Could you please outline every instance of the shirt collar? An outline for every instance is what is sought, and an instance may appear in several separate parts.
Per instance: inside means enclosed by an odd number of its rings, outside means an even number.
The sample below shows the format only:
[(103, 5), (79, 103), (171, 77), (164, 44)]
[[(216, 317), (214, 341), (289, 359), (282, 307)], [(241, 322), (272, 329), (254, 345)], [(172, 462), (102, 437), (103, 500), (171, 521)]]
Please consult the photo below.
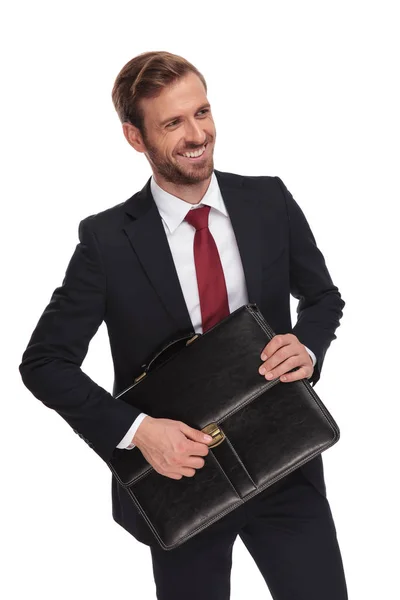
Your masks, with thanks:
[(208, 188), (200, 203), (196, 205), (192, 205), (181, 199), (163, 190), (156, 182), (152, 175), (150, 184), (153, 197), (159, 211), (160, 215), (166, 224), (170, 232), (173, 233), (185, 218), (189, 210), (199, 208), (200, 206), (207, 205), (219, 211), (226, 216), (228, 216), (222, 197), (216, 176), (213, 170), (210, 183)]

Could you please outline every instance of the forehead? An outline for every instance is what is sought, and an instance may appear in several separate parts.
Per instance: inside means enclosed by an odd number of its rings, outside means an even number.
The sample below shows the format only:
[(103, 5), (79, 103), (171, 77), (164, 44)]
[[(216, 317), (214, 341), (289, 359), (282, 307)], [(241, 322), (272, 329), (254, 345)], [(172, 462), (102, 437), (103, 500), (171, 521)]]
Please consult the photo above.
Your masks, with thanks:
[(207, 103), (207, 95), (203, 84), (198, 76), (193, 73), (192, 72), (165, 88), (156, 98), (150, 98), (142, 100), (145, 113), (153, 120), (158, 123), (169, 117), (173, 118), (182, 114), (195, 110), (203, 103)]

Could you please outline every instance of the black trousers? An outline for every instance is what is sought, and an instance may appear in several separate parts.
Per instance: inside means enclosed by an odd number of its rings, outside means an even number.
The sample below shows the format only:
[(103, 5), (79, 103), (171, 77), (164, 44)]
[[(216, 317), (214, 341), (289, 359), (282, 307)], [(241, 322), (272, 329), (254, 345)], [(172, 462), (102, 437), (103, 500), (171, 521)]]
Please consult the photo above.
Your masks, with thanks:
[(174, 550), (165, 551), (158, 545), (150, 546), (157, 600), (228, 600), (230, 596), (230, 578), (232, 563), (232, 550), (237, 534), (242, 539), (257, 565), (274, 600), (348, 600), (343, 566), (334, 523), (328, 501), (306, 478), (298, 469)]

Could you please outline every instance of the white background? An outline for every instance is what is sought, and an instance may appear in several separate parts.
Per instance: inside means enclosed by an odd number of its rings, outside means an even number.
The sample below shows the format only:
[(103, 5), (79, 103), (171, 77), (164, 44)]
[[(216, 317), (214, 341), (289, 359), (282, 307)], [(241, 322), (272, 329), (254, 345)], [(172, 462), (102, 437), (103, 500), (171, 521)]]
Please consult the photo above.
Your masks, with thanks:
[[(398, 242), (399, 91), (399, 22), (395, 15), (395, 2), (226, 2), (26, 2), (13, 1), (1, 14), (1, 141), (2, 145), (1, 208), (2, 352), (1, 517), (1, 597), (10, 600), (32, 597), (65, 599), (156, 598), (149, 550), (113, 522), (111, 514), (110, 473), (104, 462), (58, 416), (35, 399), (23, 385), (17, 369), (30, 336), (53, 291), (60, 284), (77, 241), (79, 220), (123, 201), (143, 187), (151, 173), (147, 161), (127, 144), (111, 101), (111, 89), (117, 73), (130, 58), (147, 50), (166, 50), (182, 55), (197, 66), (206, 78), (217, 131), (216, 169), (247, 175), (279, 175), (304, 210), (332, 277), (346, 303), (343, 319), (328, 353), (316, 391), (340, 425), (341, 440), (324, 454), (326, 485), (344, 561), (350, 599), (398, 598), (398, 430)], [(243, 600), (252, 581), (252, 598), (269, 598), (265, 582), (239, 537), (234, 547), (231, 600)], [(82, 369), (110, 392), (114, 376), (104, 324), (92, 342)]]

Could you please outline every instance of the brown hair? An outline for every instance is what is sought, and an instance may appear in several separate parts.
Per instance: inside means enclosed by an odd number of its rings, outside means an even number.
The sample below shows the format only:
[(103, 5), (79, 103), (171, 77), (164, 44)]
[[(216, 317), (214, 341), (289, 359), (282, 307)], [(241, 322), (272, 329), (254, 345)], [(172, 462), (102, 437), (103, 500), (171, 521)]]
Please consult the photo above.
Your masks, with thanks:
[(144, 114), (139, 101), (144, 98), (154, 98), (166, 87), (192, 71), (201, 79), (207, 93), (207, 86), (204, 77), (192, 64), (182, 57), (165, 51), (152, 51), (140, 54), (129, 61), (120, 71), (115, 81), (112, 92), (112, 101), (121, 123), (129, 122), (135, 126), (144, 134)]

